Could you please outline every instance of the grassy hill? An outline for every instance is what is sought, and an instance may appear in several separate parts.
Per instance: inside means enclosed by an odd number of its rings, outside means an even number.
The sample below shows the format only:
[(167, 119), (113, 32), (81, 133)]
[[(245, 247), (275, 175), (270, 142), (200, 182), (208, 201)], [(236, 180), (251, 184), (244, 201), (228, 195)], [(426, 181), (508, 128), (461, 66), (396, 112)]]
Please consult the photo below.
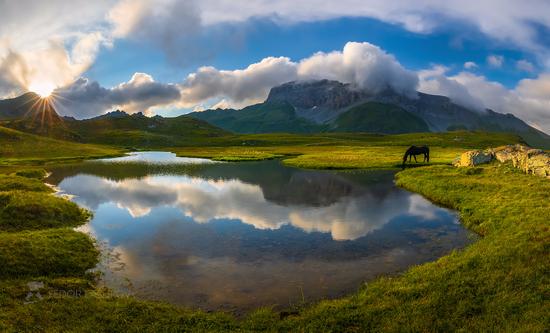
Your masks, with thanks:
[(131, 115), (113, 116), (105, 116), (84, 120), (67, 120), (63, 123), (73, 132), (79, 134), (80, 141), (131, 147), (152, 147), (179, 146), (194, 143), (207, 141), (212, 138), (221, 137), (230, 134), (203, 121), (183, 116), (171, 118), (155, 117), (147, 117), (140, 113)]
[(0, 127), (0, 165), (20, 164), (22, 163), (31, 164), (67, 160), (113, 156), (121, 154), (121, 150), (109, 147), (97, 145), (69, 142), (21, 132), (16, 130)]
[(188, 117), (204, 120), (214, 125), (236, 133), (273, 133), (277, 132), (292, 133), (308, 133), (321, 132), (324, 128), (305, 119), (296, 116), (293, 106), (285, 102), (269, 102), (248, 106), (241, 110), (224, 110), (218, 109), (192, 113)]
[(338, 116), (330, 128), (331, 131), (338, 132), (358, 132), (381, 133), (391, 134), (404, 133), (428, 132), (429, 128), (425, 121), (409, 112), (397, 106), (374, 102), (369, 102), (352, 108), (348, 111)]

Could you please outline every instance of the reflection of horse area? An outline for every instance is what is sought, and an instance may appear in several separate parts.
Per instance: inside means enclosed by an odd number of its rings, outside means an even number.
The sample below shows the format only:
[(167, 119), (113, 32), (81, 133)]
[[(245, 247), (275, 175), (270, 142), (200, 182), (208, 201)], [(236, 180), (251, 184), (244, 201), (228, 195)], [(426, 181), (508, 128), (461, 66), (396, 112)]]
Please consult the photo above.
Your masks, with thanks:
[(408, 157), (409, 161), (410, 163), (413, 157), (416, 163), (418, 162), (416, 158), (417, 155), (423, 155), (423, 162), (428, 162), (429, 164), (429, 148), (426, 146), (416, 146), (412, 145), (414, 146), (409, 147), (406, 151), (403, 158), (403, 167), (404, 167)]
[[(178, 174), (162, 172), (156, 173), (135, 166), (122, 173), (124, 166), (114, 166), (112, 170), (105, 166), (66, 167), (54, 172), (49, 182), (56, 182), (62, 192), (73, 195), (72, 200), (94, 211), (94, 218), (88, 226), (91, 233), (115, 253), (118, 260), (103, 263), (104, 283), (109, 287), (141, 297), (208, 309), (244, 310), (256, 307), (277, 304), (283, 308), (304, 298), (309, 301), (338, 296), (356, 289), (362, 282), (378, 275), (399, 272), (412, 265), (431, 260), (467, 243), (467, 236), (453, 213), (433, 205), (420, 196), (395, 187), (392, 181), (394, 172), (327, 172), (299, 170), (282, 166), (277, 160), (242, 164), (212, 164), (198, 167), (177, 169)], [(132, 289), (128, 289), (125, 281), (130, 281)]]

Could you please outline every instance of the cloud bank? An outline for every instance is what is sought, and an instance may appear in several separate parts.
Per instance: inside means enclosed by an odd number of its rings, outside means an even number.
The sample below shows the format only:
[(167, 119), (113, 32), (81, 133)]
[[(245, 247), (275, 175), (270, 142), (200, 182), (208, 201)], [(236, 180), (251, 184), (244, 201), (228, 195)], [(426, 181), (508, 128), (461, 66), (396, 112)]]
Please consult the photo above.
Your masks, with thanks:
[(170, 104), (180, 99), (180, 90), (176, 85), (156, 82), (151, 76), (143, 73), (135, 73), (129, 81), (121, 84), (112, 88), (105, 88), (101, 86), (97, 82), (82, 78), (67, 87), (56, 90), (56, 98), (54, 102), (56, 109), (61, 113), (65, 115), (81, 118), (93, 117), (115, 108), (123, 109), (131, 113), (142, 111), (149, 114), (151, 108)]
[(488, 108), (503, 113), (511, 113), (526, 121), (530, 124), (546, 132), (550, 132), (550, 73), (544, 73), (533, 79), (522, 79), (513, 89), (509, 89), (497, 82), (491, 81), (482, 75), (478, 75), (467, 71), (463, 71), (453, 75), (448, 75), (449, 69), (442, 66), (436, 66), (432, 69), (419, 72), (420, 81), (419, 90), (426, 93), (449, 96), (457, 104), (476, 109), (484, 109)]

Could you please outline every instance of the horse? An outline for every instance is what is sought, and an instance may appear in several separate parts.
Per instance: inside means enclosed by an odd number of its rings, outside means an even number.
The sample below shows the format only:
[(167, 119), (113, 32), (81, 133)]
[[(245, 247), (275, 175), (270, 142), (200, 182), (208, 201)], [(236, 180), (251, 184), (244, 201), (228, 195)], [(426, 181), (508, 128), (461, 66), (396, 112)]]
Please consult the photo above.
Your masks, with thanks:
[(418, 163), (417, 159), (416, 158), (417, 155), (424, 155), (424, 159), (423, 162), (428, 162), (429, 164), (429, 148), (426, 146), (420, 146), (418, 147), (413, 145), (407, 149), (403, 158), (403, 168), (404, 168), (407, 158), (409, 158), (409, 162), (411, 162), (411, 158), (415, 157), (414, 158), (415, 162)]

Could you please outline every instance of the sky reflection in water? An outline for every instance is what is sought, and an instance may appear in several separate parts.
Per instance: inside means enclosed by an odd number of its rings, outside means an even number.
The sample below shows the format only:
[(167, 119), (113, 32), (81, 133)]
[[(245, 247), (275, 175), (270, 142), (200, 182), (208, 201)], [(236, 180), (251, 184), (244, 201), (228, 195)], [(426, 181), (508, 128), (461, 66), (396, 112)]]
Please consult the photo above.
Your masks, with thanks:
[(102, 266), (107, 286), (145, 298), (165, 300), (169, 302), (208, 309), (235, 309), (239, 311), (262, 305), (277, 305), (284, 307), (302, 300), (302, 293), (306, 301), (338, 296), (355, 290), (361, 283), (378, 275), (399, 272), (411, 265), (432, 260), (468, 243), (468, 234), (458, 223), (457, 216), (451, 211), (435, 206), (420, 196), (397, 188), (393, 185), (391, 172), (368, 172), (362, 171), (342, 173), (298, 170), (281, 166), (276, 160), (266, 162), (207, 164), (183, 170), (162, 172), (126, 168), (128, 176), (119, 176), (124, 165), (114, 164), (106, 169), (91, 164), (55, 170), (51, 180), (64, 193), (73, 195), (72, 200), (94, 211), (94, 218), (87, 227), (94, 236), (110, 250)]

